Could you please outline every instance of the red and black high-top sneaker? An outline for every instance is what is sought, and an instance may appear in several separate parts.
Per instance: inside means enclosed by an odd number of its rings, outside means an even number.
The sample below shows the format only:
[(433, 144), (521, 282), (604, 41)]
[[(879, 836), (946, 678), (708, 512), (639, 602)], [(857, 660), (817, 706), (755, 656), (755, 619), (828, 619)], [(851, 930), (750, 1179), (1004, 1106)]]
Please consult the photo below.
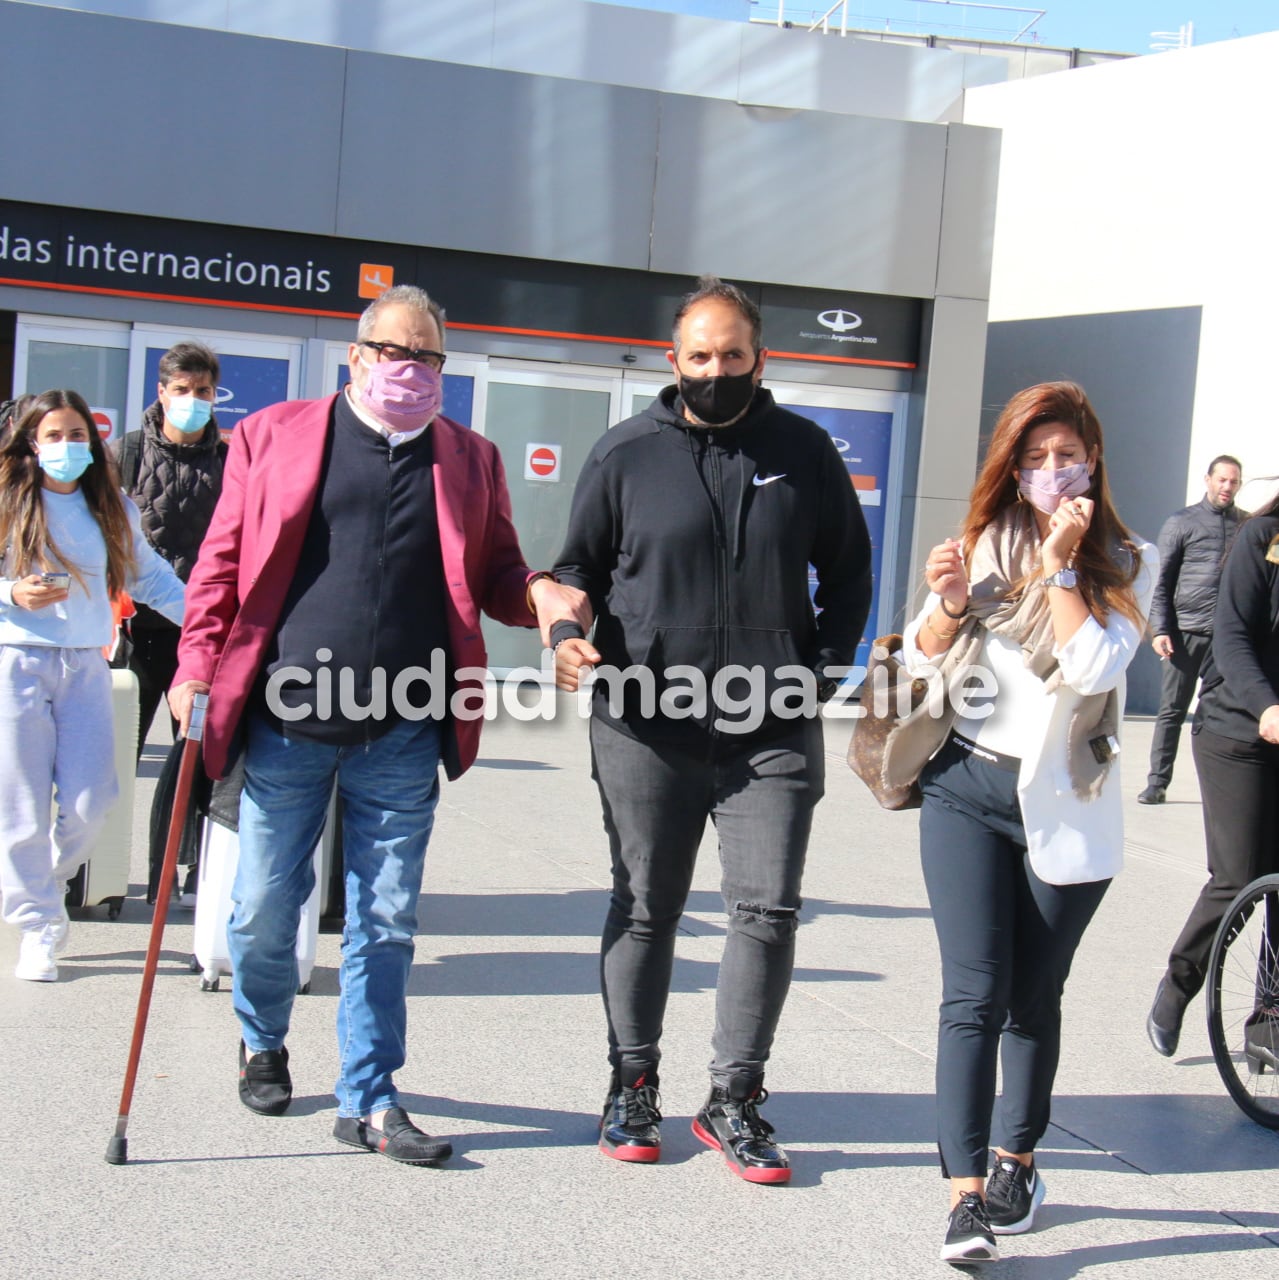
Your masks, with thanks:
[(722, 1152), (730, 1169), (745, 1180), (757, 1183), (780, 1184), (790, 1182), (791, 1170), (786, 1152), (773, 1141), (774, 1128), (758, 1114), (758, 1108), (769, 1096), (760, 1082), (733, 1080), (729, 1088), (713, 1085), (709, 1098), (692, 1123), (693, 1133), (707, 1145)]
[(599, 1148), (606, 1156), (625, 1162), (652, 1163), (659, 1161), (661, 1144), (660, 1129), (661, 1116), (657, 1072), (653, 1067), (629, 1068), (624, 1066), (612, 1077), (600, 1125)]

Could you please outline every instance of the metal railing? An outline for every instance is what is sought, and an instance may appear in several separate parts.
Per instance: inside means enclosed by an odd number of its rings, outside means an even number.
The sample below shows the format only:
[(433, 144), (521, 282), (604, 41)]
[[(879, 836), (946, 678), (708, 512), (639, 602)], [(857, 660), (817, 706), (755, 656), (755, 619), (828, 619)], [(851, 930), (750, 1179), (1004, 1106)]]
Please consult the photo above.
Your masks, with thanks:
[[(752, 22), (783, 27), (800, 27), (812, 32), (847, 34), (850, 30), (896, 32), (907, 34), (951, 34), (1015, 44), (1027, 37), (1035, 41), (1033, 28), (1047, 14), (1045, 9), (985, 3), (974, 0), (911, 0), (911, 4), (893, 4), (880, 0), (869, 7), (919, 10), (928, 5), (928, 17), (910, 17), (903, 14), (867, 14), (865, 0), (858, 0), (850, 14), (851, 0), (838, 0), (823, 11), (808, 4), (778, 0), (775, 6), (753, 1)], [(1007, 26), (980, 25), (969, 22), (970, 11), (982, 11), (980, 18), (987, 22), (989, 15), (1022, 15), (1014, 22), (1010, 16)], [(960, 11), (961, 22), (943, 21), (943, 10)]]

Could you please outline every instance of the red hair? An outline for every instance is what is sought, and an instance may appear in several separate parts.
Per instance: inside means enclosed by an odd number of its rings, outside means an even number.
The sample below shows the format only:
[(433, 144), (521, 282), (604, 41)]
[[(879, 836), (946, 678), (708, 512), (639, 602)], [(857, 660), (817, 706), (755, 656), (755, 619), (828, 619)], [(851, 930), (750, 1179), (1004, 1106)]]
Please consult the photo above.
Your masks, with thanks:
[[(970, 560), (979, 535), (1002, 513), (1020, 501), (1017, 471), (1026, 435), (1034, 428), (1056, 423), (1077, 432), (1095, 465), (1087, 495), (1095, 503), (1092, 520), (1074, 555), (1074, 566), (1079, 572), (1081, 596), (1102, 626), (1115, 609), (1143, 628), (1145, 624), (1132, 589), (1141, 561), (1134, 537), (1116, 512), (1106, 475), (1101, 424), (1083, 389), (1071, 381), (1040, 383), (1016, 393), (1005, 407), (996, 424), (981, 471), (973, 488), (961, 539), (966, 560)], [(1128, 555), (1115, 558), (1115, 547), (1123, 548)]]

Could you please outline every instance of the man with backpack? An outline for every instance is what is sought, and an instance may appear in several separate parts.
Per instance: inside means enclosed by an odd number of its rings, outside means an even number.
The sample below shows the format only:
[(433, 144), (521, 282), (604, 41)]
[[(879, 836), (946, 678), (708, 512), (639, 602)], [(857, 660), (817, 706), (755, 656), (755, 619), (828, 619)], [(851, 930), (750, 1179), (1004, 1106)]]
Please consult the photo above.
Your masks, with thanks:
[[(181, 342), (165, 353), (159, 363), (158, 397), (144, 413), (141, 428), (126, 434), (116, 448), (123, 489), (139, 507), (143, 531), (149, 543), (171, 564), (184, 583), (190, 577), (220, 494), (226, 448), (212, 412), (220, 371), (219, 359), (208, 347), (196, 342)], [(156, 710), (175, 674), (180, 628), (140, 603), (128, 623), (131, 651), (128, 664), (139, 680), (139, 719), (136, 755), (140, 757)]]

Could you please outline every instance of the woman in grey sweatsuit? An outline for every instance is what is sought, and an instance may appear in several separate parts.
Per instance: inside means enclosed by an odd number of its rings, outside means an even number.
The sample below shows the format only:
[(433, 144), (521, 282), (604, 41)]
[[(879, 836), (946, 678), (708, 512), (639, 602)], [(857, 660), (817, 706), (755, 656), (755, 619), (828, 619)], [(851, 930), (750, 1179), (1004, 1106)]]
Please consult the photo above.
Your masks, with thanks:
[[(102, 651), (114, 634), (111, 598), (126, 590), (177, 623), (182, 622), (184, 585), (142, 537), (136, 506), (122, 494), (87, 404), (75, 391), (49, 391), (37, 396), (0, 446), (0, 782), (0, 890), (4, 920), (22, 930), (16, 977), (47, 982), (57, 978), (55, 955), (66, 947), (68, 923), (63, 903), (66, 883), (88, 856), (95, 836), (116, 797), (109, 671)], [(56, 822), (51, 819), (56, 790)]]

